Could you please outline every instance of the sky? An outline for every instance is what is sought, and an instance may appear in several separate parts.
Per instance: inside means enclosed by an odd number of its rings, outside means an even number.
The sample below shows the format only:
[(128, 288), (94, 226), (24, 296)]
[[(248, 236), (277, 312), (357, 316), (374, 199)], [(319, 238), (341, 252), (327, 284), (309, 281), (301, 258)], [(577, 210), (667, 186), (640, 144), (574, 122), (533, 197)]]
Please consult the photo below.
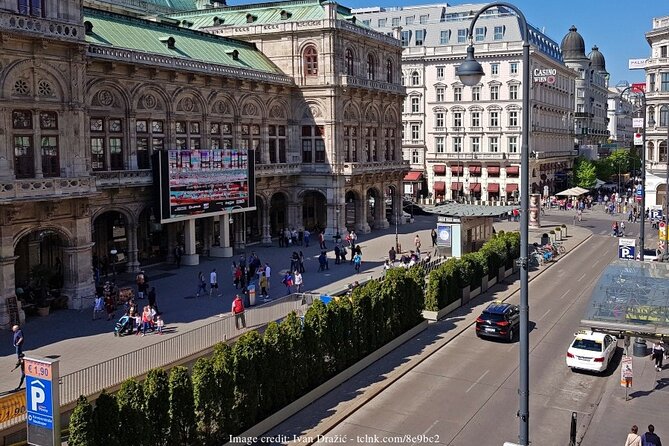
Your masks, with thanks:
[[(621, 80), (636, 82), (643, 80), (643, 70), (628, 71), (628, 59), (646, 58), (650, 56), (650, 48), (645, 39), (645, 33), (652, 29), (652, 19), (656, 17), (669, 16), (669, 1), (665, 0), (541, 0), (514, 0), (510, 1), (522, 11), (529, 23), (539, 29), (544, 29), (545, 34), (559, 44), (568, 31), (571, 25), (575, 25), (585, 41), (587, 55), (590, 51), (593, 45), (597, 45), (605, 57), (607, 71), (611, 74), (609, 85), (614, 86)], [(387, 7), (406, 6), (422, 4), (437, 4), (437, 1), (397, 0), (337, 0), (340, 4), (353, 8), (372, 7), (376, 6)], [(248, 3), (258, 3), (258, 0), (228, 0), (229, 5)], [(469, 4), (485, 4), (469, 1), (447, 2), (452, 5)]]

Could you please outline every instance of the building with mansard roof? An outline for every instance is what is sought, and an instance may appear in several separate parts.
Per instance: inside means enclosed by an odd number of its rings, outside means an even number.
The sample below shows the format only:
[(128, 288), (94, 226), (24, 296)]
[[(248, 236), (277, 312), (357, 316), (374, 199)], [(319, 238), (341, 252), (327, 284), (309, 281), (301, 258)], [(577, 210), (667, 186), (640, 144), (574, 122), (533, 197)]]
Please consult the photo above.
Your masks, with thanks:
[[(520, 184), (520, 157), (522, 109), (522, 40), (517, 18), (513, 12), (501, 6), (487, 10), (476, 23), (473, 40), (477, 60), (482, 64), (485, 74), (479, 85), (471, 87), (464, 86), (455, 74), (456, 67), (464, 60), (469, 42), (467, 35), (471, 19), (485, 4), (452, 5), (436, 4), (393, 8), (369, 8), (353, 11), (361, 23), (386, 34), (399, 33), (403, 47), (402, 60), (403, 85), (408, 89), (403, 111), (403, 153), (411, 168), (404, 181), (404, 194), (439, 201), (453, 199), (471, 201), (500, 202), (517, 200)], [(575, 73), (564, 64), (559, 45), (538, 29), (530, 27), (530, 70), (552, 70), (553, 75), (532, 83), (530, 93), (531, 123), (529, 147), (532, 152), (530, 186), (532, 192), (552, 193), (565, 187), (574, 156), (572, 127)]]
[[(0, 0), (2, 122), (0, 153), (0, 325), (6, 327), (23, 319), (34, 266), (41, 264), (56, 272), (52, 285), (72, 309), (90, 305), (95, 286), (92, 265), (102, 272), (123, 269), (134, 271), (149, 263), (172, 260), (177, 245), (183, 247), (183, 263), (197, 264), (199, 255), (230, 256), (234, 248), (253, 242), (269, 243), (285, 228), (323, 230), (329, 236), (346, 228), (364, 231), (387, 227), (398, 213), (402, 179), (408, 168), (401, 155), (401, 108), (405, 90), (400, 83), (401, 47), (398, 40), (358, 24), (349, 9), (332, 2), (289, 1), (240, 7), (176, 0), (60, 1)], [(255, 209), (244, 213), (201, 214), (178, 221), (160, 221), (153, 155), (167, 150), (198, 151), (222, 151), (248, 150), (255, 154)]]

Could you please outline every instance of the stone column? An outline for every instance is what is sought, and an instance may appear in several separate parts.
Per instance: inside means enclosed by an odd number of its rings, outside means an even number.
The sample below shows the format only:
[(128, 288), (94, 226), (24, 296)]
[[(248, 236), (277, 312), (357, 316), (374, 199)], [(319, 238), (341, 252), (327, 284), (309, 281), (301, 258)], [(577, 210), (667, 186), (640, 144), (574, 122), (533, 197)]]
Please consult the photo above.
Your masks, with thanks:
[(297, 203), (289, 202), (287, 208), (288, 206), (288, 222), (287, 227), (290, 229), (294, 228), (296, 229), (303, 228), (302, 211), (302, 203)]
[(87, 243), (76, 246), (63, 248), (64, 283), (61, 293), (68, 297), (68, 304), (70, 308), (77, 309), (82, 309), (93, 304), (93, 297), (95, 293), (93, 272), (92, 271), (92, 251), (93, 243)]
[(367, 200), (364, 194), (362, 200), (356, 202), (356, 214), (357, 220), (355, 226), (356, 232), (361, 233), (370, 233), (371, 229), (367, 221), (368, 211), (368, 205)]
[(134, 273), (139, 272), (140, 268), (140, 263), (138, 257), (137, 234), (137, 224), (132, 223), (127, 225), (126, 229), (128, 238), (128, 271)]
[(230, 235), (229, 214), (219, 215), (219, 234), (220, 246), (211, 246), (210, 256), (215, 257), (219, 257), (228, 258), (233, 256), (233, 250), (230, 244)]
[(177, 245), (177, 223), (169, 223), (171, 224), (162, 225), (167, 234), (167, 261), (171, 263), (175, 263), (175, 249)]
[(199, 256), (196, 252), (195, 219), (184, 220), (184, 231), (185, 241), (184, 254), (182, 257), (182, 263), (185, 265), (199, 265)]
[(213, 245), (214, 233), (214, 217), (202, 219), (203, 229), (203, 256), (211, 256), (211, 249)]
[(238, 213), (233, 215), (232, 213), (234, 221), (233, 228), (235, 232), (234, 248), (240, 250), (244, 250), (245, 248), (246, 233), (245, 232), (245, 221), (243, 213)]
[[(9, 311), (6, 303), (8, 298), (15, 296), (15, 286), (15, 262), (18, 256), (9, 256), (0, 258), (0, 326), (8, 326), (11, 322)], [(22, 324), (25, 319), (23, 312), (19, 310), (19, 320)]]
[[(385, 198), (382, 191), (382, 195), (376, 204), (375, 209), (376, 209), (376, 213), (375, 217), (374, 224), (375, 229), (385, 229), (389, 227), (389, 223), (386, 217), (386, 207)], [(382, 188), (380, 189), (383, 191), (386, 189)]]
[(270, 221), (270, 214), (269, 205), (264, 205), (262, 208), (261, 221), (262, 235), (262, 239), (261, 241), (263, 245), (268, 246), (272, 246), (271, 226)]

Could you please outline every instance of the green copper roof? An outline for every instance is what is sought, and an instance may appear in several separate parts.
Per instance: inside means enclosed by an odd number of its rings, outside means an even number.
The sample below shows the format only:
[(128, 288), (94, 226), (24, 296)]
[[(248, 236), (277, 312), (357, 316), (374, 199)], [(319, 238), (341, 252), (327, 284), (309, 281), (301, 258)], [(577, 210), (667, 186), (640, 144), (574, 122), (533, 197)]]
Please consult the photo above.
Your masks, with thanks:
[(154, 4), (162, 7), (177, 10), (181, 10), (183, 11), (196, 9), (196, 0), (143, 0), (149, 3)]
[[(226, 6), (219, 8), (170, 14), (170, 17), (182, 20), (187, 20), (193, 23), (192, 28), (197, 29), (213, 26), (215, 17), (223, 21), (224, 26), (238, 26), (268, 24), (284, 22), (293, 22), (313, 20), (321, 20), (325, 18), (325, 10), (323, 4), (318, 0), (295, 0), (277, 2), (252, 4), (235, 6)], [(344, 20), (351, 17), (350, 9), (337, 4), (337, 18)], [(247, 17), (250, 13), (255, 19), (249, 23)]]
[[(97, 10), (84, 8), (84, 20), (93, 24), (92, 32), (85, 35), (88, 43), (174, 57), (239, 68), (244, 68), (278, 74), (282, 73), (265, 55), (255, 49), (254, 45), (241, 41), (183, 28), (175, 25), (155, 22)], [(171, 36), (174, 40), (174, 48), (169, 48), (166, 41)], [(232, 52), (238, 50), (238, 60), (233, 59)]]

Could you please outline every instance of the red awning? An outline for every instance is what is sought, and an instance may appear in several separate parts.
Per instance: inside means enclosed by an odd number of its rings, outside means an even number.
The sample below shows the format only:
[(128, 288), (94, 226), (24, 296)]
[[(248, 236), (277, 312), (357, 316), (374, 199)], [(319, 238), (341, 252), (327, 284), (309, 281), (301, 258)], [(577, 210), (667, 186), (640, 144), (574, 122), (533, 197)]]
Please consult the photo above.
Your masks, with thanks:
[(451, 190), (456, 191), (458, 191), (462, 190), (463, 186), (463, 183), (461, 182), (452, 182), (451, 185)]
[(422, 180), (423, 173), (420, 171), (410, 171), (405, 175), (404, 180), (406, 182), (416, 182)]
[(520, 175), (519, 174), (519, 166), (508, 166), (510, 167), (506, 167), (506, 171), (507, 175), (514, 176)]
[(433, 168), (433, 172), (437, 175), (445, 175), (446, 171), (446, 165), (434, 165)]
[(509, 193), (509, 192), (513, 192), (519, 189), (518, 186), (518, 184), (507, 184), (506, 187), (506, 192)]
[(499, 176), (500, 171), (500, 167), (498, 166), (487, 166), (487, 171), (489, 176)]
[(451, 166), (451, 173), (456, 175), (464, 173), (463, 172), (463, 166), (458, 165), (456, 166)]
[(471, 192), (480, 192), (481, 190), (481, 183), (471, 183), (469, 186)]
[(498, 183), (488, 183), (487, 189), (489, 194), (495, 194), (499, 193), (500, 188)]
[(434, 192), (435, 196), (441, 196), (445, 195), (446, 185), (447, 184), (443, 181), (435, 181), (434, 184)]
[(469, 165), (468, 168), (470, 175), (475, 175), (477, 176), (481, 174), (481, 165)]

